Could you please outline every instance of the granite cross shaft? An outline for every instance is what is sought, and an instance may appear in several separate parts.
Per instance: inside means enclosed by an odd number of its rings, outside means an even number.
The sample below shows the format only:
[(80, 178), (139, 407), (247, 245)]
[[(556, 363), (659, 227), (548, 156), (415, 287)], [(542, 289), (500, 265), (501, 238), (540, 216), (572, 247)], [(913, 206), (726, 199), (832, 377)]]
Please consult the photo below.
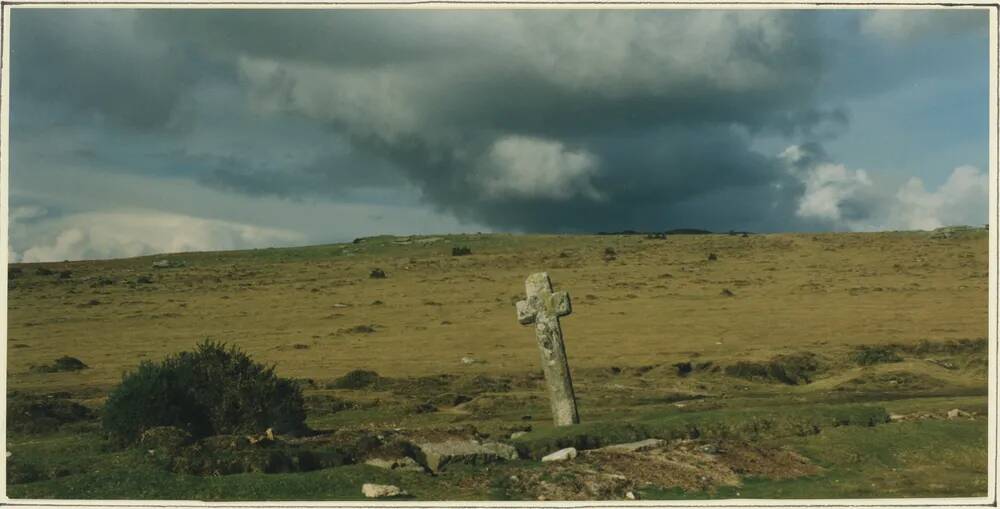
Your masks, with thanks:
[(552, 416), (556, 426), (579, 424), (579, 418), (559, 318), (571, 314), (570, 296), (565, 292), (553, 292), (550, 280), (546, 272), (531, 274), (526, 281), (526, 299), (516, 303), (518, 321), (524, 325), (534, 324), (542, 361), (545, 378), (550, 392)]

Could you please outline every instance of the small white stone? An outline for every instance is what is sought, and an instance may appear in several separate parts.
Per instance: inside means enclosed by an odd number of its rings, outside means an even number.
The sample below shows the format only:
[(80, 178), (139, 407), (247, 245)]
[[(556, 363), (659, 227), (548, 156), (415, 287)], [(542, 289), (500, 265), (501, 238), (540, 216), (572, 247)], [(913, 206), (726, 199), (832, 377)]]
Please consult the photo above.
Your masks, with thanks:
[(637, 497), (636, 496), (632, 491), (630, 491), (625, 494), (625, 498), (629, 500), (636, 500)]
[(559, 461), (563, 461), (573, 459), (577, 456), (578, 453), (576, 449), (572, 447), (569, 447), (552, 453), (542, 458), (543, 462)]
[(380, 498), (404, 495), (407, 493), (395, 485), (385, 485), (366, 483), (362, 487), (363, 494), (368, 498)]
[(516, 432), (515, 432), (510, 435), (510, 439), (516, 439), (522, 436), (526, 435), (527, 432), (523, 431), (518, 431)]

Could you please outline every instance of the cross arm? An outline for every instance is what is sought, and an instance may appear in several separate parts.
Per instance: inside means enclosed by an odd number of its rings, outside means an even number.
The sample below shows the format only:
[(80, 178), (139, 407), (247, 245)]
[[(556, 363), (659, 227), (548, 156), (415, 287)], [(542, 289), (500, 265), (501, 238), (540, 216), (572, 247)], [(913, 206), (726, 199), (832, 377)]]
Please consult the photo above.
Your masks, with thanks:
[(555, 316), (565, 316), (571, 314), (572, 311), (570, 298), (568, 293), (564, 291), (562, 291), (551, 294), (550, 301), (550, 308)]
[(527, 325), (534, 323), (537, 313), (529, 304), (528, 300), (521, 300), (516, 303), (517, 316), (520, 324)]

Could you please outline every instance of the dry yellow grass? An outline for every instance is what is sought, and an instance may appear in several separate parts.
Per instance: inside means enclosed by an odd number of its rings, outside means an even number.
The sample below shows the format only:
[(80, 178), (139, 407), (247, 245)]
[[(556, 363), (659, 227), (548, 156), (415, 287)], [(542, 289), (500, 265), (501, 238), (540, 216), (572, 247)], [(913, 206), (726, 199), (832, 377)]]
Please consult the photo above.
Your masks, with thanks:
[[(35, 274), (36, 266), (25, 265), (8, 297), (8, 382), (10, 389), (49, 390), (107, 389), (135, 364), (189, 348), (206, 337), (239, 345), (256, 359), (277, 365), (280, 375), (328, 380), (360, 367), (395, 377), (451, 372), (495, 373), (537, 370), (539, 361), (533, 331), (516, 323), (513, 303), (529, 272), (548, 270), (557, 289), (570, 292), (575, 312), (562, 320), (572, 368), (635, 366), (686, 359), (697, 354), (719, 360), (762, 358), (785, 351), (837, 351), (863, 344), (986, 337), (987, 329), (988, 241), (984, 230), (940, 238), (924, 233), (725, 235), (672, 236), (663, 241), (635, 236), (540, 236), (484, 235), (449, 236), (430, 242), (381, 236), (355, 244), (237, 252), (178, 254), (166, 258), (186, 261), (185, 268), (153, 269), (150, 264), (161, 257), (51, 264), (45, 266), (74, 272), (69, 280)], [(64, 354), (80, 358), (92, 369), (67, 373), (34, 373), (29, 366), (48, 363)], [(452, 246), (470, 246), (472, 256), (451, 257)], [(142, 274), (153, 277), (153, 284), (126, 285)], [(385, 269), (388, 279), (368, 279), (373, 267)], [(375, 333), (347, 332), (357, 325), (374, 325)], [(603, 261), (607, 246), (617, 250), (617, 260)], [(113, 285), (95, 286), (97, 277), (111, 278)], [(486, 362), (467, 365), (460, 358), (471, 357)]]

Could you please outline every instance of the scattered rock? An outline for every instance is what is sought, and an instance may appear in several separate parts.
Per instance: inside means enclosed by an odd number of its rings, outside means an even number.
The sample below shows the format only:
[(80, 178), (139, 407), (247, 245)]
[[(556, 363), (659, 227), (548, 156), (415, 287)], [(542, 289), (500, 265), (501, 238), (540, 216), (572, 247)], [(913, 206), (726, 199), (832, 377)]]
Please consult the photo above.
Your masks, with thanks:
[(718, 258), (716, 254), (714, 253), (710, 253), (707, 258), (709, 262), (710, 261), (717, 261)]
[(540, 460), (544, 462), (563, 461), (574, 459), (578, 453), (577, 449), (573, 447), (562, 449), (545, 456)]
[(514, 440), (523, 436), (527, 434), (527, 432), (525, 431), (518, 431), (516, 432), (515, 432), (510, 435), (510, 439)]
[(452, 256), (462, 256), (471, 255), (472, 253), (470, 247), (460, 246), (458, 247), (452, 247)]
[(947, 414), (947, 418), (950, 419), (964, 418), (971, 417), (969, 413), (962, 410), (956, 408), (948, 411)]
[(607, 262), (613, 261), (617, 258), (617, 254), (615, 250), (611, 247), (607, 247), (604, 252), (603, 257), (604, 261)]
[(637, 497), (634, 492), (630, 491), (629, 491), (625, 493), (625, 498), (629, 500), (635, 500), (638, 498)]
[(713, 443), (709, 443), (698, 447), (700, 451), (707, 454), (718, 454), (720, 450), (718, 445)]
[(495, 442), (483, 443), (476, 441), (449, 440), (442, 442), (418, 444), (418, 460), (429, 470), (436, 473), (449, 464), (457, 463), (470, 464), (484, 464), (506, 460), (515, 460), (519, 457), (516, 449), (509, 445)]
[(387, 278), (387, 274), (381, 269), (379, 268), (375, 268), (370, 272), (369, 277), (372, 279), (382, 279)]
[(59, 272), (59, 278), (62, 279), (70, 279), (72, 275), (72, 271), (66, 270)]
[(724, 288), (721, 292), (720, 295), (727, 297), (733, 297), (734, 293), (730, 290), (728, 288)]
[(37, 276), (38, 275), (45, 276), (49, 275), (53, 275), (55, 272), (52, 270), (45, 267), (38, 267), (35, 272)]
[(153, 281), (151, 277), (146, 275), (142, 275), (137, 278), (135, 282), (137, 284), (149, 284), (153, 283)]
[(680, 376), (686, 376), (692, 372), (693, 368), (691, 362), (680, 362), (682, 363), (677, 363), (673, 365), (677, 370), (677, 374)]
[(368, 498), (384, 498), (408, 495), (405, 491), (394, 485), (385, 485), (369, 483), (365, 483), (362, 487), (362, 493)]
[(467, 365), (476, 364), (481, 364), (486, 362), (481, 360), (480, 360), (470, 357), (462, 357), (461, 360), (462, 363)]

